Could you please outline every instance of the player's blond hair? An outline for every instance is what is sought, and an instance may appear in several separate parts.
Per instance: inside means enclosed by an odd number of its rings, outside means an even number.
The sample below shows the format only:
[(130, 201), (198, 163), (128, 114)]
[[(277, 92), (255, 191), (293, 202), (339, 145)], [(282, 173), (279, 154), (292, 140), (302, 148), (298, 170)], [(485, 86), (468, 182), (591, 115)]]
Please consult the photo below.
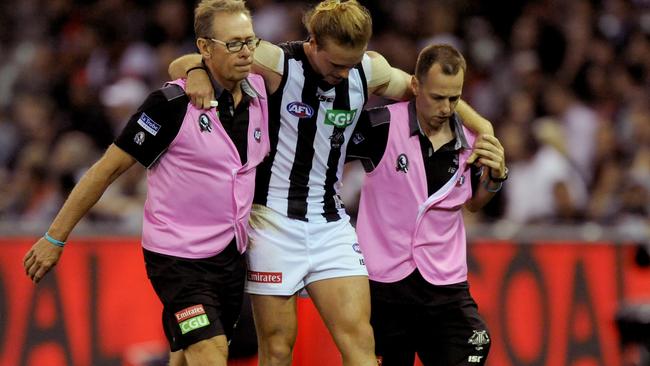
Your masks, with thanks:
[(214, 16), (218, 13), (226, 13), (230, 14), (237, 13), (242, 13), (250, 18), (251, 16), (248, 8), (247, 8), (244, 0), (202, 0), (197, 5), (194, 12), (194, 27), (196, 38), (203, 37), (209, 38), (212, 37), (212, 29)]
[(326, 40), (332, 40), (338, 45), (356, 48), (365, 47), (368, 43), (372, 34), (372, 20), (369, 11), (355, 0), (324, 0), (317, 5), (305, 14), (303, 21), (310, 35), (320, 47), (324, 47)]

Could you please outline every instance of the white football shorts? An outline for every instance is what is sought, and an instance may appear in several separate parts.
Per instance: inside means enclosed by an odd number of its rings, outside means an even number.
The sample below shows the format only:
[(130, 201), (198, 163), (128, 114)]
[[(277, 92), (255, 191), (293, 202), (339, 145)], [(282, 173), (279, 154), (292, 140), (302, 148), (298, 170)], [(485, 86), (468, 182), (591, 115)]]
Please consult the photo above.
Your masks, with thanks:
[(291, 296), (312, 282), (327, 279), (352, 276), (367, 276), (367, 270), (358, 242), (356, 233), (347, 216), (337, 221), (322, 223), (307, 222), (287, 217), (265, 206), (254, 205), (250, 217), (249, 242), (247, 251), (248, 265), (246, 292), (253, 294), (268, 295), (282, 295)]

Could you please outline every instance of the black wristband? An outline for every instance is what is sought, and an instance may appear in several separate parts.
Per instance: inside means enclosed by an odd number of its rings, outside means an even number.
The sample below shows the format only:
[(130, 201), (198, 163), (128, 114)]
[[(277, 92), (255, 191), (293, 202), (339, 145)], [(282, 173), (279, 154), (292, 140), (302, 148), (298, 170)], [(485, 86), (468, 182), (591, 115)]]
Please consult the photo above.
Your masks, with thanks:
[(191, 68), (186, 71), (186, 75), (189, 75), (190, 72), (194, 70), (199, 69), (206, 71), (206, 68), (203, 66), (196, 66)]
[(505, 173), (503, 177), (497, 178), (493, 177), (492, 175), (492, 171), (490, 168), (489, 173), (489, 178), (492, 182), (501, 183), (507, 180), (508, 178), (508, 174), (509, 172), (507, 167), (505, 167)]

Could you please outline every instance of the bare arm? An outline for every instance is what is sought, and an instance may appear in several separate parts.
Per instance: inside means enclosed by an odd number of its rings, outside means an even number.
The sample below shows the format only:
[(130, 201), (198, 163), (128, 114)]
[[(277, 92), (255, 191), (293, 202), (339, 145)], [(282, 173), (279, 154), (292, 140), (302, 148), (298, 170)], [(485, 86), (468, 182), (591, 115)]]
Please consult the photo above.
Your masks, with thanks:
[(465, 205), (470, 211), (475, 212), (488, 203), (500, 188), (502, 183), (493, 182), (490, 178), (490, 175), (495, 178), (501, 178), (506, 176), (506, 169), (504, 152), (503, 148), (497, 138), (491, 135), (479, 135), (475, 143), (474, 152), (478, 157), (478, 163), (484, 167), (479, 183), (477, 191), (473, 195), (473, 196)]
[(373, 51), (367, 51), (370, 61), (367, 66), (369, 77), (367, 81), (369, 92), (373, 94), (395, 100), (406, 100), (411, 99), (414, 95), (412, 88), (411, 75), (399, 69), (392, 67), (382, 55)]
[(461, 118), (464, 125), (471, 130), (481, 135), (486, 134), (494, 136), (494, 132), (492, 124), (486, 119), (479, 114), (463, 100), (460, 100), (456, 107), (456, 111)]
[(254, 53), (254, 61), (252, 71), (262, 76), (264, 80), (269, 93), (274, 93), (279, 88), (284, 70), (284, 51), (278, 46), (266, 41), (262, 41)]
[[(197, 67), (203, 68), (201, 54), (188, 54), (175, 59), (169, 66), (168, 71), (172, 79), (187, 78), (185, 91), (193, 105), (201, 109), (207, 109), (211, 108), (210, 101), (215, 100), (214, 91), (206, 71)], [(188, 70), (192, 71), (188, 74)]]
[(187, 54), (180, 57), (171, 62), (168, 68), (168, 72), (172, 80), (183, 78), (187, 77), (187, 71), (192, 68), (197, 67), (202, 67), (202, 58), (200, 54), (196, 53), (197, 54)]
[[(47, 232), (51, 237), (61, 241), (65, 241), (75, 226), (98, 200), (111, 183), (136, 162), (133, 158), (115, 145), (111, 145), (102, 158), (87, 171), (73, 190), (51, 225)], [(41, 237), (24, 256), (24, 267), (29, 278), (37, 284), (47, 272), (56, 265), (64, 248), (53, 245), (45, 239)]]

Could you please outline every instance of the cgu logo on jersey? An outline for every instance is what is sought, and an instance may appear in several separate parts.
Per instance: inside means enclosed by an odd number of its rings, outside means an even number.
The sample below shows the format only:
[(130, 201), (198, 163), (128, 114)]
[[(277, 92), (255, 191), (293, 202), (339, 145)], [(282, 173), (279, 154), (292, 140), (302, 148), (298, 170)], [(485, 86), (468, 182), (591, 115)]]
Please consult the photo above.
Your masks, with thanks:
[(332, 109), (326, 111), (325, 124), (329, 125), (333, 125), (340, 128), (344, 128), (352, 124), (356, 115), (357, 109), (351, 110), (344, 110)]
[(286, 108), (289, 113), (296, 117), (301, 118), (309, 118), (313, 116), (314, 112), (313, 108), (309, 105), (301, 102), (295, 101), (296, 102), (289, 103)]

